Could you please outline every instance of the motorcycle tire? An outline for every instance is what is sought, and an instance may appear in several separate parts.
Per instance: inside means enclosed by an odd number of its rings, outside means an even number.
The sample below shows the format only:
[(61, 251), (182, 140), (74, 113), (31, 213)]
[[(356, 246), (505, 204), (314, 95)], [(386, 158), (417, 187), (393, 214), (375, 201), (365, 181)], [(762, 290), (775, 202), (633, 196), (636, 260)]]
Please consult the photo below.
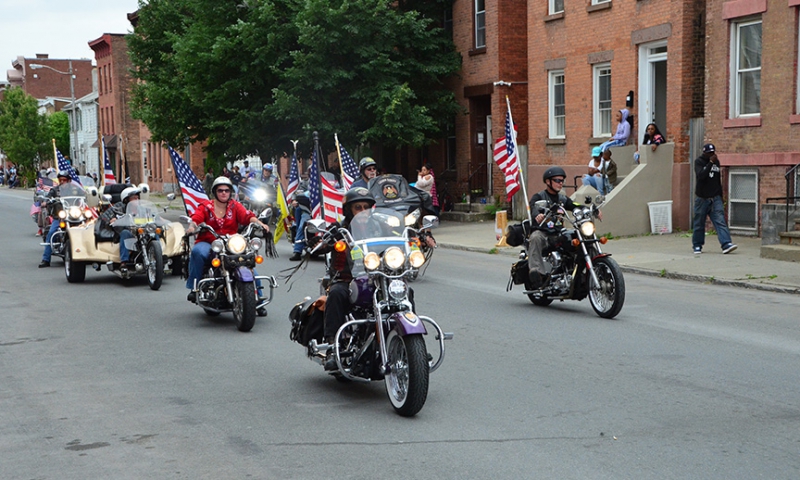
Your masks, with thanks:
[(384, 378), (388, 397), (393, 407), (398, 414), (405, 417), (415, 416), (423, 407), (427, 397), (430, 368), (427, 357), (426, 346), (421, 334), (402, 336), (397, 329), (393, 329), (386, 337), (388, 370)]
[(616, 261), (609, 257), (602, 257), (595, 260), (593, 265), (593, 269), (601, 285), (594, 285), (592, 280), (589, 276), (589, 299), (592, 306), (597, 315), (603, 318), (609, 319), (613, 318), (620, 312), (625, 300), (625, 287), (624, 278), (621, 270)]
[(233, 313), (237, 328), (240, 332), (248, 332), (253, 328), (256, 317), (256, 307), (255, 286), (253, 282), (235, 282), (233, 287), (237, 290), (234, 292)]
[(171, 276), (183, 276), (184, 274), (183, 270), (185, 260), (183, 255), (179, 255), (172, 258), (171, 269)]
[(85, 262), (72, 261), (72, 256), (71, 247), (69, 239), (66, 239), (64, 243), (64, 261), (65, 273), (68, 283), (81, 283), (85, 280), (86, 268)]
[(163, 282), (164, 272), (164, 261), (160, 241), (156, 240), (157, 241), (151, 241), (148, 246), (148, 252), (149, 262), (146, 268), (148, 283), (152, 291), (153, 290), (158, 290)]

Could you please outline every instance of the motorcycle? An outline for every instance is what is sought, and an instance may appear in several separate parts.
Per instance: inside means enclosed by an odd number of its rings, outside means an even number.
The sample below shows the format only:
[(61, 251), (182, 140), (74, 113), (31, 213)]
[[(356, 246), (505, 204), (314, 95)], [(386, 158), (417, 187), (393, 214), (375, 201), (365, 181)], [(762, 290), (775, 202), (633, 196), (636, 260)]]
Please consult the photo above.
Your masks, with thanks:
[[(262, 317), (267, 315), (266, 306), (272, 301), (272, 292), (278, 285), (274, 277), (257, 275), (254, 270), (257, 264), (263, 263), (263, 257), (257, 253), (263, 244), (261, 227), (251, 223), (247, 225), (243, 232), (230, 235), (218, 235), (211, 226), (201, 223), (198, 227), (198, 232), (205, 230), (210, 232), (215, 238), (211, 245), (213, 255), (210, 267), (201, 279), (195, 283), (192, 290), (197, 292), (195, 303), (202, 308), (208, 316), (217, 316), (222, 312), (232, 311), (238, 331), (247, 332), (253, 328), (257, 314)], [(256, 285), (259, 281), (268, 283), (269, 293), (267, 297), (259, 297)], [(189, 260), (188, 235), (183, 238), (187, 249), (182, 262), (188, 268)], [(181, 221), (187, 226), (190, 221), (190, 217), (182, 216)], [(262, 284), (261, 289), (266, 287)]]
[(573, 228), (562, 228), (555, 240), (543, 253), (546, 272), (543, 283), (538, 289), (530, 285), (527, 253), (530, 229), (528, 221), (508, 228), (507, 241), (512, 246), (525, 246), (519, 256), (520, 260), (512, 265), (507, 292), (515, 285), (524, 285), (524, 292), (533, 304), (540, 306), (548, 306), (555, 300), (581, 300), (588, 296), (592, 307), (596, 314), (603, 318), (613, 318), (621, 311), (625, 298), (625, 284), (621, 269), (608, 253), (602, 253), (601, 246), (607, 242), (607, 237), (597, 237), (594, 220), (599, 210), (590, 197), (586, 197), (585, 205), (576, 206), (571, 219), (560, 204), (549, 205), (544, 200), (536, 202), (535, 207), (545, 215), (539, 227), (570, 224)]
[[(67, 239), (67, 231), (72, 228), (81, 227), (93, 222), (96, 217), (96, 213), (87, 203), (87, 191), (73, 184), (66, 184), (59, 187), (59, 197), (53, 198), (48, 198), (44, 195), (40, 195), (36, 198), (47, 216), (53, 219), (47, 223), (47, 229), (53, 221), (59, 221), (59, 226), (51, 237), (49, 242), (53, 255), (60, 257), (66, 261)], [(46, 238), (47, 232), (43, 229), (43, 237)], [(46, 246), (46, 241), (39, 245)]]
[(277, 194), (275, 187), (267, 182), (262, 182), (256, 178), (249, 178), (246, 183), (240, 184), (240, 190), (241, 202), (245, 208), (256, 214), (259, 219), (269, 219), (268, 225), (272, 229), (280, 216), (280, 213), (276, 204)]
[[(414, 312), (413, 295), (408, 285), (409, 277), (425, 263), (416, 230), (405, 224), (403, 215), (390, 209), (378, 207), (358, 213), (351, 222), (349, 230), (335, 225), (327, 230), (318, 231), (319, 223), (307, 222), (307, 238), (317, 236), (318, 242), (311, 251), (327, 246), (347, 254), (353, 261), (353, 279), (350, 283), (352, 309), (330, 344), (323, 343), (323, 315), (309, 296), (290, 312), (291, 328), (290, 339), (305, 347), (308, 358), (323, 365), (331, 350), (337, 369), (331, 372), (337, 379), (364, 382), (383, 380), (392, 406), (399, 415), (409, 417), (419, 413), (426, 400), (430, 373), (438, 369), (444, 360), (445, 340), (453, 339), (453, 334), (444, 332), (432, 318)], [(439, 352), (436, 360), (429, 354), (423, 335), (427, 334), (426, 324), (434, 329)], [(434, 228), (438, 223), (436, 216), (426, 216), (423, 222), (426, 228)], [(321, 289), (327, 284), (322, 278)]]

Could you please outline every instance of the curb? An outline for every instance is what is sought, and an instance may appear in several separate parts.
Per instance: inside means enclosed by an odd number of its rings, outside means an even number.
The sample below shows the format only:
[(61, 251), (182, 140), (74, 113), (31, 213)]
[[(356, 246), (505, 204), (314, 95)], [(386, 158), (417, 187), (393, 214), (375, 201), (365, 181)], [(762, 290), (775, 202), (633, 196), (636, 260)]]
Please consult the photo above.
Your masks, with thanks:
[[(776, 285), (752, 283), (746, 281), (718, 279), (712, 276), (688, 274), (665, 271), (659, 271), (637, 267), (620, 265), (622, 272), (685, 281), (724, 286), (730, 286), (777, 293), (792, 294), (800, 294), (800, 288)], [(442, 248), (480, 253), (494, 255), (503, 255), (516, 257), (518, 253), (506, 249), (500, 246), (495, 254), (484, 248), (467, 246), (441, 242), (437, 245)]]

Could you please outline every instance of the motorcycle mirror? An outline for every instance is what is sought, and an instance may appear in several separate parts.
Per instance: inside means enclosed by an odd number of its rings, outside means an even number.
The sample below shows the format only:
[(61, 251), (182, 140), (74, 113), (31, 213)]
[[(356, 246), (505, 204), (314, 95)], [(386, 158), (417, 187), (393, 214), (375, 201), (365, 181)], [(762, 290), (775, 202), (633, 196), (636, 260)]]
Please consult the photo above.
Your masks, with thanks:
[(541, 209), (546, 209), (547, 207), (547, 203), (549, 203), (545, 200), (539, 200), (534, 204), (536, 208)]
[(175, 194), (173, 193), (169, 193), (166, 198), (167, 198), (167, 200), (171, 202), (172, 201), (175, 199)]
[(179, 218), (179, 223), (186, 228), (191, 224), (191, 219), (190, 217), (185, 215), (181, 215)]
[(316, 225), (310, 222), (306, 222), (305, 226), (305, 230), (307, 234), (312, 236), (318, 234), (319, 230)]
[(110, 203), (112, 199), (112, 196), (109, 194), (104, 194), (103, 196), (103, 200), (108, 203)]
[(439, 218), (434, 215), (427, 215), (423, 217), (423, 227), (421, 228), (426, 229), (435, 228), (439, 226)]
[(598, 205), (602, 204), (604, 202), (605, 198), (603, 195), (597, 195), (595, 199), (595, 203)]
[(592, 197), (590, 195), (586, 195), (588, 196), (585, 196), (585, 202), (583, 203), (587, 204), (587, 205), (592, 203)]

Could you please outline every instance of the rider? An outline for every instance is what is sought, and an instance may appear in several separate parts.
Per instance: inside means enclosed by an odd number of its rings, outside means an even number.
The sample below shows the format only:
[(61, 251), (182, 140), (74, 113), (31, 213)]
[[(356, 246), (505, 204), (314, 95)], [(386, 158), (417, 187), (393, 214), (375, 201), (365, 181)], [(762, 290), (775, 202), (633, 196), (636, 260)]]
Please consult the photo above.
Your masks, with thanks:
[(359, 179), (354, 181), (350, 188), (353, 189), (359, 187), (367, 188), (370, 180), (377, 176), (377, 163), (370, 157), (363, 157), (359, 163), (359, 169), (361, 176)]
[[(102, 229), (114, 231), (112, 227), (116, 220), (126, 214), (127, 206), (130, 201), (135, 200), (139, 200), (141, 191), (135, 187), (128, 187), (123, 190), (120, 195), (121, 200), (110, 207), (101, 214), (99, 219)], [(125, 228), (119, 234), (120, 262), (120, 270), (127, 270), (130, 257), (129, 251), (125, 244), (126, 239), (135, 238), (130, 229)]]
[(274, 167), (271, 163), (265, 163), (262, 168), (262, 173), (259, 181), (266, 183), (274, 188), (277, 188), (278, 181), (277, 177), (273, 175), (273, 171)]
[[(250, 223), (257, 223), (263, 228), (265, 233), (269, 233), (269, 226), (259, 221), (257, 217), (240, 203), (232, 198), (233, 184), (227, 177), (221, 176), (216, 179), (211, 187), (212, 200), (198, 206), (191, 217), (191, 223), (185, 233), (193, 233), (199, 223), (204, 223), (212, 227), (216, 233), (221, 235), (237, 233), (238, 227)], [(190, 255), (188, 278), (185, 286), (191, 290), (187, 298), (191, 302), (196, 302), (196, 291), (193, 290), (195, 281), (201, 279), (204, 267), (209, 262), (211, 255), (211, 244), (216, 238), (209, 232), (204, 230), (198, 234)]]
[(294, 210), (294, 230), (295, 232), (293, 248), (293, 255), (288, 259), (291, 261), (297, 261), (301, 260), (301, 255), (305, 242), (304, 224), (311, 218), (311, 207), (310, 200), (304, 192), (298, 192), (295, 197), (292, 203)]
[[(333, 249), (329, 270), (331, 279), (324, 311), (324, 330), (323, 334), (325, 343), (332, 344), (339, 327), (344, 324), (346, 316), (350, 309), (350, 283), (352, 279), (352, 260), (347, 250), (340, 252)], [(360, 212), (372, 208), (376, 201), (365, 187), (356, 187), (349, 190), (345, 195), (343, 206), (344, 219), (341, 226), (349, 230), (354, 216)], [(336, 370), (335, 358), (331, 357), (334, 349), (330, 349), (325, 365), (326, 370)]]
[[(49, 267), (52, 253), (52, 248), (50, 243), (52, 235), (58, 230), (60, 222), (55, 218), (57, 212), (51, 211), (51, 215), (54, 219), (46, 236), (45, 241), (46, 244), (44, 250), (41, 262), (38, 267), (41, 268)], [(63, 185), (70, 184), (71, 178), (69, 172), (62, 170), (57, 173), (57, 179), (59, 184), (51, 188), (47, 195), (47, 199), (42, 205), (42, 209), (52, 199), (60, 197), (60, 187)]]
[[(531, 212), (536, 212), (533, 225), (534, 231), (530, 234), (527, 253), (528, 257), (530, 286), (535, 289), (540, 288), (547, 273), (545, 269), (542, 253), (546, 249), (553, 246), (554, 242), (562, 227), (551, 220), (540, 226), (545, 217), (545, 213), (538, 211), (535, 206), (536, 201), (545, 200), (549, 207), (557, 203), (567, 210), (572, 211), (576, 206), (573, 201), (562, 192), (563, 184), (566, 178), (566, 174), (563, 168), (555, 166), (547, 169), (543, 174), (543, 178), (546, 188), (532, 196), (529, 203)], [(601, 214), (598, 210), (597, 217), (602, 219)]]

